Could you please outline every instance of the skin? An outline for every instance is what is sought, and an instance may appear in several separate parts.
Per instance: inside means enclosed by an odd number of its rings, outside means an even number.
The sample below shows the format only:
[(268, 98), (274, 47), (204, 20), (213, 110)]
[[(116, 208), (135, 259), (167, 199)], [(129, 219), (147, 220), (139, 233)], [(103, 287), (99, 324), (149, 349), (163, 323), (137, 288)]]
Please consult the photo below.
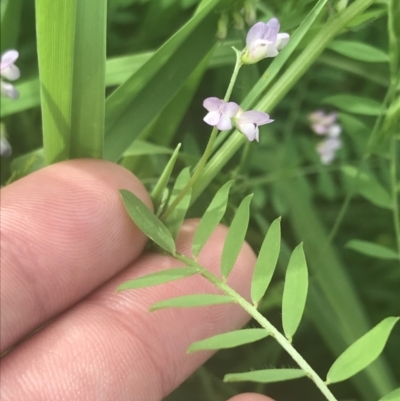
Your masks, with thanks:
[[(208, 352), (186, 354), (187, 347), (194, 341), (243, 326), (249, 318), (236, 304), (186, 309), (169, 309), (148, 313), (150, 305), (164, 299), (192, 293), (216, 293), (216, 289), (202, 278), (196, 276), (155, 287), (117, 293), (116, 288), (121, 282), (180, 264), (170, 257), (143, 252), (147, 240), (128, 217), (117, 190), (123, 188), (132, 191), (151, 209), (150, 197), (139, 180), (122, 167), (104, 161), (88, 160), (74, 160), (47, 167), (1, 189), (1, 350), (2, 354), (0, 381), (2, 401), (36, 400), (157, 401), (166, 396), (212, 355)], [(247, 298), (255, 257), (248, 244), (244, 244), (229, 281), (230, 285)], [(199, 262), (218, 275), (219, 262), (227, 229), (219, 225), (202, 251)], [(196, 220), (185, 221), (177, 240), (177, 250), (189, 255), (192, 238), (197, 224)], [(274, 401), (266, 396), (246, 393), (234, 397), (229, 401)]]

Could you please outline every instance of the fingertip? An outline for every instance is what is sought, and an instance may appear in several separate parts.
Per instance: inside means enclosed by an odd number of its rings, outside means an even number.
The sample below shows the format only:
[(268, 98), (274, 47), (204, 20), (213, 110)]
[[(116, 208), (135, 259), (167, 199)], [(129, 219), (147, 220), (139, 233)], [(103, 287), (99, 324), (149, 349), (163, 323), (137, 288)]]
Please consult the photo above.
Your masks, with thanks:
[(267, 396), (261, 394), (255, 393), (245, 393), (234, 396), (227, 401), (276, 401), (271, 398)]

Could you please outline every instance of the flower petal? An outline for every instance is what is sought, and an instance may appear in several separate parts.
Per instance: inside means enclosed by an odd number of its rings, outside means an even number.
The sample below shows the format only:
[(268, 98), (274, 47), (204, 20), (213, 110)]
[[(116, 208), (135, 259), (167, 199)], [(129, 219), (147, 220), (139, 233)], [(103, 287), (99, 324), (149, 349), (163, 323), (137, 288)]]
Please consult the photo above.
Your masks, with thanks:
[(0, 139), (0, 156), (3, 157), (10, 157), (12, 153), (12, 149), (11, 146), (8, 141), (4, 136), (1, 136)]
[(216, 111), (211, 111), (205, 116), (203, 120), (208, 124), (212, 126), (216, 126), (219, 123), (221, 115), (220, 112)]
[(340, 135), (342, 131), (342, 129), (340, 125), (338, 124), (333, 124), (328, 130), (328, 136), (331, 138), (338, 138)]
[(18, 51), (14, 50), (9, 50), (2, 55), (0, 63), (0, 70), (2, 70), (13, 64), (17, 59), (19, 55)]
[(220, 119), (217, 125), (217, 128), (221, 131), (223, 131), (228, 130), (232, 128), (232, 123), (230, 118), (225, 114), (221, 114)]
[(257, 128), (255, 124), (251, 123), (238, 123), (237, 128), (238, 126), (239, 131), (243, 133), (247, 138), (250, 141), (254, 141), (252, 140), (256, 139), (257, 132)]
[(265, 33), (266, 24), (262, 22), (258, 22), (251, 27), (247, 34), (246, 39), (246, 44), (249, 49), (253, 43), (257, 40), (262, 39)]
[(239, 105), (234, 102), (230, 102), (225, 105), (223, 112), (223, 113), (229, 117), (232, 118), (236, 116), (239, 110)]
[(19, 97), (19, 93), (17, 89), (11, 84), (6, 82), (1, 81), (0, 84), (0, 94), (4, 96), (12, 99), (16, 99)]
[(286, 46), (290, 38), (290, 35), (286, 33), (278, 33), (276, 42), (275, 43), (276, 48), (279, 50), (280, 50)]
[(246, 124), (249, 123), (260, 125), (266, 124), (271, 122), (274, 120), (271, 120), (268, 114), (260, 111), (249, 110), (251, 111), (246, 111), (241, 114), (239, 118), (240, 123)]
[(279, 53), (275, 45), (271, 44), (267, 47), (266, 57), (276, 57)]
[(222, 100), (216, 97), (208, 97), (210, 98), (206, 98), (203, 102), (203, 107), (207, 109), (209, 111), (218, 111), (220, 108), (224, 103)]
[(7, 67), (2, 69), (0, 73), (1, 76), (10, 80), (15, 80), (19, 78), (20, 76), (20, 71), (18, 67), (12, 64)]
[(278, 20), (279, 19), (273, 18), (266, 23), (265, 35), (264, 33), (263, 39), (265, 39), (271, 42), (271, 43), (275, 43), (277, 39), (278, 31), (279, 33), (280, 24)]

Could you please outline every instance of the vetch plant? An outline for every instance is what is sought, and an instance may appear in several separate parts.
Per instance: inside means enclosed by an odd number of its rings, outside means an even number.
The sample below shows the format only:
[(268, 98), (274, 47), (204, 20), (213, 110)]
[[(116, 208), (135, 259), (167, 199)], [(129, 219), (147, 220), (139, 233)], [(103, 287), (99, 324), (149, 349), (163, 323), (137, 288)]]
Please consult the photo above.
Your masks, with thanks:
[[(49, 164), (76, 158), (100, 158), (123, 166), (138, 176), (151, 194), (154, 214), (129, 191), (121, 190), (121, 196), (130, 217), (150, 240), (146, 249), (175, 259), (174, 269), (156, 269), (154, 273), (121, 284), (117, 290), (132, 291), (177, 280), (173, 285), (185, 287), (185, 278), (196, 275), (213, 284), (215, 292), (162, 300), (151, 307), (152, 312), (168, 307), (194, 307), (231, 303), (241, 307), (252, 320), (247, 328), (203, 338), (199, 334), (187, 352), (233, 348), (241, 345), (251, 347), (219, 355), (167, 399), (171, 401), (199, 391), (202, 398), (224, 401), (242, 388), (238, 381), (249, 381), (248, 390), (263, 393), (279, 401), (293, 396), (292, 386), (268, 387), (268, 383), (286, 380), (297, 380), (299, 399), (314, 399), (315, 385), (326, 400), (388, 401), (400, 399), (396, 375), (400, 368), (396, 350), (400, 251), (399, 116), (400, 59), (399, 2), (367, 0), (340, 1), (332, 7), (328, 0), (303, 0), (270, 3), (266, 0), (172, 0), (155, 2), (90, 0), (35, 0), (35, 16), (17, 0), (2, 4), (2, 48), (23, 48), (30, 75), (19, 86), (21, 101), (2, 99), (1, 119), (6, 122), (13, 146), (13, 158), (2, 157), (2, 186)], [(246, 297), (229, 285), (244, 238), (258, 254)], [(219, 223), (230, 226), (221, 253), (219, 271), (211, 273), (199, 255)], [(1, 95), (15, 100), (18, 94), (11, 82), (19, 77), (16, 49), (4, 53), (1, 60)], [(185, 217), (200, 217), (190, 252), (178, 253), (175, 242)], [(3, 126), (0, 141), (0, 156), (12, 154)], [(346, 151), (336, 160), (338, 150), (342, 147), (341, 131), (346, 132)], [(216, 372), (226, 372), (224, 387), (210, 375)], [(314, 137), (302, 134), (306, 115)], [(338, 389), (332, 384), (350, 379)], [(310, 362), (319, 358), (320, 366)], [(232, 76), (227, 75), (234, 62)]]

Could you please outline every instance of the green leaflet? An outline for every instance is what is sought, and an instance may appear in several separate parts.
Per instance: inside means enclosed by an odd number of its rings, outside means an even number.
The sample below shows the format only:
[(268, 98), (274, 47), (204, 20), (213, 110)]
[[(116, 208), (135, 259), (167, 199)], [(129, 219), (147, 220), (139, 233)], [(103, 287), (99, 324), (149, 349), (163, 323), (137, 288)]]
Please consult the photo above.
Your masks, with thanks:
[[(353, 179), (352, 183), (355, 187), (357, 192), (372, 203), (377, 206), (389, 209), (393, 208), (392, 207), (392, 201), (391, 197), (387, 191), (381, 185), (372, 174), (365, 172), (358, 174), (358, 171), (355, 167), (347, 165), (342, 167), (341, 169), (346, 176)], [(353, 180), (357, 177), (359, 177), (355, 181)]]
[[(186, 195), (182, 199), (165, 221), (165, 224), (168, 228), (171, 234), (174, 239), (176, 238), (185, 216), (190, 205), (191, 193), (191, 188)], [(191, 178), (190, 173), (190, 168), (186, 166), (180, 173), (177, 178), (168, 204), (172, 203), (186, 185)]]
[(233, 219), (226, 238), (222, 253), (221, 262), (221, 272), (223, 277), (227, 278), (233, 267), (243, 245), (249, 221), (249, 209), (251, 200), (253, 195), (251, 194), (243, 199), (237, 210)]
[(389, 58), (387, 54), (381, 50), (377, 48), (361, 42), (335, 40), (327, 47), (338, 53), (353, 59), (362, 61), (375, 63), (380, 62), (388, 62)]
[(159, 220), (137, 196), (128, 190), (122, 189), (120, 192), (127, 211), (129, 215), (134, 222), (141, 230), (141, 231), (159, 246), (165, 250), (173, 254), (175, 253), (175, 243), (170, 233), (163, 223)]
[(399, 317), (388, 317), (383, 320), (368, 332), (351, 345), (338, 357), (329, 370), (327, 376), (327, 381), (331, 383), (339, 382), (347, 379), (353, 376), (365, 368), (375, 360), (382, 352), (392, 329), (399, 319)]
[(300, 323), (305, 307), (308, 289), (308, 276), (307, 265), (303, 249), (303, 244), (299, 244), (293, 252), (290, 258), (285, 277), (285, 283), (282, 302), (282, 322), (285, 335), (290, 341), (295, 333)]
[(49, 0), (36, 0), (36, 18), (39, 70), (41, 86), (43, 134), (45, 160), (47, 164), (78, 157), (102, 157), (104, 133), (104, 102), (106, 45), (106, 20), (107, 2), (103, 0), (75, 0), (60, 2)]
[(140, 140), (137, 140), (124, 152), (123, 157), (132, 156), (154, 155), (163, 154), (171, 154), (174, 152), (170, 148), (153, 144), (152, 143)]
[(157, 183), (152, 192), (151, 197), (153, 202), (154, 208), (157, 214), (160, 215), (160, 210), (159, 210), (163, 196), (164, 190), (166, 190), (169, 180), (178, 157), (180, 148), (181, 148), (180, 142), (175, 149), (173, 153)]
[(237, 330), (217, 335), (191, 344), (187, 352), (189, 353), (202, 350), (209, 350), (226, 349), (231, 348), (250, 343), (266, 338), (269, 334), (265, 329), (259, 328), (255, 328), (251, 329), (247, 329)]
[(160, 271), (141, 277), (131, 280), (125, 282), (118, 287), (117, 291), (122, 291), (122, 290), (142, 288), (153, 286), (165, 283), (183, 278), (188, 277), (197, 273), (196, 269), (192, 267), (182, 267), (178, 268), (173, 268)]
[(262, 383), (269, 383), (278, 382), (300, 378), (306, 376), (306, 374), (303, 370), (297, 369), (266, 369), (262, 370), (254, 371), (242, 373), (226, 374), (224, 378), (224, 382), (248, 381)]
[(379, 116), (382, 112), (382, 103), (376, 100), (369, 98), (346, 94), (339, 94), (324, 98), (322, 103), (328, 104), (334, 106), (339, 109), (347, 112), (352, 113), (371, 116)]
[(194, 256), (197, 257), (201, 250), (212, 233), (220, 222), (225, 213), (228, 201), (229, 191), (233, 181), (228, 181), (218, 190), (207, 209), (200, 222), (195, 233), (192, 246), (192, 251)]
[(180, 308), (184, 308), (215, 305), (235, 302), (231, 297), (226, 295), (208, 294), (196, 294), (194, 295), (190, 295), (173, 298), (161, 301), (151, 306), (150, 311), (154, 311), (157, 310), (171, 307)]
[(271, 281), (278, 259), (280, 251), (281, 232), (280, 225), (281, 218), (280, 217), (273, 221), (264, 239), (254, 270), (251, 286), (251, 298), (254, 304), (258, 304), (258, 303), (264, 295)]
[(354, 250), (365, 255), (380, 259), (395, 260), (399, 260), (400, 258), (398, 254), (394, 250), (384, 247), (384, 246), (367, 241), (359, 240), (351, 240), (346, 244), (346, 248)]
[(378, 400), (380, 401), (400, 401), (400, 388), (397, 388), (388, 394), (383, 397)]

